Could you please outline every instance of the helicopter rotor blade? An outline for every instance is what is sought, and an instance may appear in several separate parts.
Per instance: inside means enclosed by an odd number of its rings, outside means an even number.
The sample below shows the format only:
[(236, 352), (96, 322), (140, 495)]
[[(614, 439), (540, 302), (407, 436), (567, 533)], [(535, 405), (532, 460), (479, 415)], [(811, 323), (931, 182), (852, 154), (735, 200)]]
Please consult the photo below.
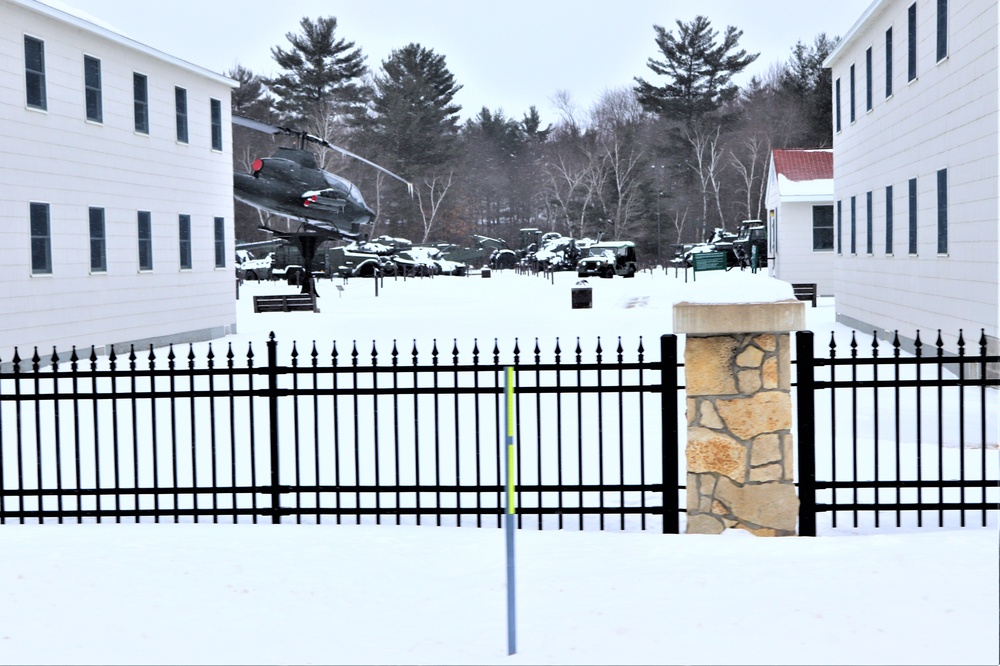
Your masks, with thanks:
[(330, 143), (324, 139), (306, 133), (305, 138), (310, 141), (314, 142), (325, 147), (339, 152), (346, 156), (356, 159), (396, 179), (405, 184), (411, 197), (413, 194), (413, 186), (410, 182), (398, 175), (383, 167), (360, 156), (345, 149)]
[(232, 123), (258, 131), (274, 135), (279, 134), (286, 134), (296, 136), (333, 150), (360, 161), (398, 180), (406, 185), (409, 195), (413, 197), (413, 185), (407, 180), (385, 168), (358, 155), (331, 143), (319, 137), (300, 131), (293, 130), (287, 127), (271, 125), (267, 123), (239, 116), (233, 114)]
[(292, 132), (287, 128), (277, 127), (263, 122), (235, 115), (232, 115), (232, 121), (234, 124), (265, 133), (270, 134), (291, 134)]

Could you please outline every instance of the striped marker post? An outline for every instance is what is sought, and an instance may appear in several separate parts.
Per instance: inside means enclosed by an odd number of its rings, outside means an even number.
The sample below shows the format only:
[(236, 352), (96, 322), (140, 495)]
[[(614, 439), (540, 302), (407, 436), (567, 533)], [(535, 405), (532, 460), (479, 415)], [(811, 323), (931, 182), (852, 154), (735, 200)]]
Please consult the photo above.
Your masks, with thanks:
[(514, 380), (513, 367), (507, 366), (505, 370), (506, 424), (505, 440), (507, 453), (506, 458), (505, 527), (506, 537), (507, 610), (508, 638), (508, 656), (516, 653), (516, 616), (515, 593), (515, 566), (514, 543), (515, 526), (514, 465)]

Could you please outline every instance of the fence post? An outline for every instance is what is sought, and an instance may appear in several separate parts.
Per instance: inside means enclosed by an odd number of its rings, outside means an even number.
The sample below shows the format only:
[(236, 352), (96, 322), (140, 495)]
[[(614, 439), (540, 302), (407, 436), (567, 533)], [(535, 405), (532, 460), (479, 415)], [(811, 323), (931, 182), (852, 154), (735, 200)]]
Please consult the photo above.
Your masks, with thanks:
[(663, 493), (663, 534), (679, 534), (679, 502), (677, 481), (678, 477), (678, 433), (677, 372), (678, 360), (676, 335), (668, 334), (660, 337), (661, 379), (661, 438)]
[(799, 532), (800, 536), (816, 536), (816, 490), (815, 467), (815, 432), (814, 421), (815, 409), (814, 334), (810, 331), (798, 331), (796, 335), (796, 383), (798, 460)]
[(686, 465), (687, 533), (716, 534), (730, 528), (745, 529), (759, 536), (794, 536), (799, 510), (794, 484), (793, 407), (791, 397), (791, 332), (804, 328), (804, 304), (794, 299), (778, 299), (768, 302), (706, 303), (685, 301), (674, 304), (674, 331), (686, 334), (684, 356), (687, 422)]
[(269, 408), (270, 438), (270, 480), (272, 524), (279, 524), (281, 519), (280, 510), (279, 469), (278, 393), (277, 378), (277, 343), (274, 332), (271, 331), (267, 345), (268, 349), (268, 388), (267, 392)]

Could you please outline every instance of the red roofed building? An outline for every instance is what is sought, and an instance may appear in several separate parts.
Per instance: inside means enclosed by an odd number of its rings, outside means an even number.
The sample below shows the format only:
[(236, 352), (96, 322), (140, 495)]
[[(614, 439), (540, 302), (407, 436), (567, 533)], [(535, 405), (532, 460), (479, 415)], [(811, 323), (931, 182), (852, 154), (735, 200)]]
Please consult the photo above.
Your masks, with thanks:
[(769, 248), (769, 271), (772, 276), (793, 283), (816, 283), (819, 295), (834, 295), (834, 277), (833, 151), (829, 149), (782, 149), (772, 151), (765, 202), (767, 207)]

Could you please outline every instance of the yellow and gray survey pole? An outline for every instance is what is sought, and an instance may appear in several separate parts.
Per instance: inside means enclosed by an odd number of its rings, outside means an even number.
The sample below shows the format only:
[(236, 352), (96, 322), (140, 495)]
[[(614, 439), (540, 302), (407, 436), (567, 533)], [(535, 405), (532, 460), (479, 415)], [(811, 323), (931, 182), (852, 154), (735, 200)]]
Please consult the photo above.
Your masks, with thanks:
[(515, 593), (515, 559), (514, 552), (515, 516), (516, 510), (514, 490), (514, 376), (513, 367), (507, 366), (505, 370), (506, 426), (505, 434), (506, 458), (505, 526), (506, 540), (507, 604), (508, 634), (508, 655), (513, 655), (516, 651), (516, 616)]

